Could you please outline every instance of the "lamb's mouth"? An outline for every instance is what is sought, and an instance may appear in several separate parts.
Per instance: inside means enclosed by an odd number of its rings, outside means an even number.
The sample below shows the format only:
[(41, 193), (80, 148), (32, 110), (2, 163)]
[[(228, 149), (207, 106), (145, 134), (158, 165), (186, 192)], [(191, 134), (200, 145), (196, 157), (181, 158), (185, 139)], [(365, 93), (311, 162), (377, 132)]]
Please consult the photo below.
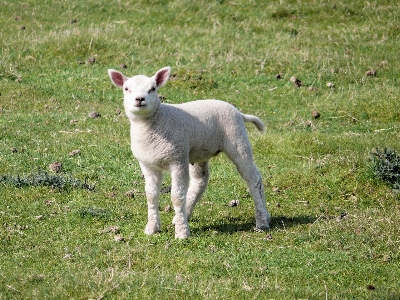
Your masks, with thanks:
[(148, 105), (144, 103), (138, 103), (134, 105), (136, 106), (134, 107), (142, 108), (140, 107), (145, 107)]

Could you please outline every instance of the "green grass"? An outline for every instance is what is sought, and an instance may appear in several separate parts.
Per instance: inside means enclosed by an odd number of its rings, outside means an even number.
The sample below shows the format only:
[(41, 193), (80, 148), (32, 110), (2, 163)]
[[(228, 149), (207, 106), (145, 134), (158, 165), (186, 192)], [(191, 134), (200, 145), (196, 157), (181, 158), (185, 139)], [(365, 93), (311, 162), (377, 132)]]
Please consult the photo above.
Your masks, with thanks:
[[(35, 1), (14, 2), (1, 0), (0, 5), (0, 178), (0, 212), (0, 299), (396, 299), (400, 297), (399, 194), (375, 175), (370, 155), (373, 149), (386, 147), (399, 151), (400, 91), (398, 49), (400, 38), (400, 4), (396, 1), (210, 1)], [(170, 104), (205, 98), (216, 98), (231, 102), (244, 112), (257, 115), (265, 121), (268, 132), (260, 136), (252, 126), (248, 126), (256, 162), (264, 178), (268, 206), (273, 216), (271, 229), (265, 232), (254, 231), (254, 208), (244, 183), (223, 154), (212, 160), (210, 184), (190, 223), (192, 237), (186, 241), (174, 240), (173, 212), (164, 209), (170, 204), (169, 194), (163, 194), (160, 205), (163, 228), (161, 233), (150, 237), (143, 234), (147, 213), (143, 179), (137, 163), (130, 154), (128, 122), (122, 110), (122, 94), (109, 82), (107, 68), (121, 69), (128, 77), (140, 73), (150, 75), (167, 64), (171, 66), (175, 78), (159, 91)], [(55, 178), (96, 185), (94, 191), (70, 186), (64, 189), (54, 189), (43, 184), (18, 187), (10, 183), (12, 178), (37, 174), (56, 161), (62, 162), (62, 170)], [(295, 75), (304, 85), (298, 89), (289, 79)], [(241, 202), (233, 209), (227, 205), (234, 198)], [(322, 116), (315, 120), (310, 113), (316, 108)], [(95, 119), (87, 117), (93, 110), (102, 114)], [(377, 70), (376, 76), (365, 76), (369, 69)], [(81, 150), (77, 156), (68, 154), (75, 149)], [(133, 190), (134, 198), (124, 194)], [(167, 175), (164, 186), (171, 184)], [(94, 65), (87, 61), (94, 57)]]

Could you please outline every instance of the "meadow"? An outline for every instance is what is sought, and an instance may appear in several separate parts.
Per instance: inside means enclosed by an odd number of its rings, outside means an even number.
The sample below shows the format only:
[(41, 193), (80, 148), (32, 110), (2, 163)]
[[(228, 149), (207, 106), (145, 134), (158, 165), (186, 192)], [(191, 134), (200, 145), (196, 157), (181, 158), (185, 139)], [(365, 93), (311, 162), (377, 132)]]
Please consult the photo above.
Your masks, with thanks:
[[(400, 39), (400, 2), (392, 0), (355, 1), (285, 0), (278, 1), (210, 0), (205, 1), (129, 0), (124, 1), (0, 0), (0, 299), (400, 299), (400, 191), (377, 177), (371, 159), (371, 152), (387, 147), (400, 152), (400, 68), (398, 50)], [(255, 231), (253, 202), (244, 183), (229, 160), (222, 154), (212, 160), (210, 183), (190, 222), (191, 236), (188, 240), (175, 240), (168, 189), (171, 180), (166, 175), (160, 207), (163, 229), (158, 235), (146, 236), (143, 231), (147, 220), (147, 206), (141, 172), (130, 151), (128, 121), (123, 111), (122, 94), (108, 79), (107, 68), (117, 69), (129, 76), (140, 74), (152, 75), (163, 66), (172, 66), (171, 80), (159, 91), (168, 104), (215, 98), (230, 102), (243, 112), (260, 116), (268, 130), (262, 135), (251, 125), (247, 126), (256, 164), (263, 175), (268, 208), (272, 215), (271, 229)], [(228, 206), (231, 200), (239, 200), (237, 207)]]

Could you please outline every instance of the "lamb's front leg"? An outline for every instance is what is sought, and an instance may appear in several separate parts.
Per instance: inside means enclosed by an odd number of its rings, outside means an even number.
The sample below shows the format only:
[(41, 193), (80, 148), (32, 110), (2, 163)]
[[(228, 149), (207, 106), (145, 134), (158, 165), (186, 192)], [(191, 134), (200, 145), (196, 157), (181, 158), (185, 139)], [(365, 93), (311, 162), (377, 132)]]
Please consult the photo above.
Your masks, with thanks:
[(187, 215), (186, 210), (186, 197), (188, 189), (189, 175), (188, 164), (179, 164), (171, 167), (171, 178), (172, 182), (171, 193), (171, 198), (173, 206), (175, 211), (175, 215), (173, 219), (173, 224), (175, 224), (175, 238), (179, 238), (181, 239), (188, 238), (190, 234)]
[(146, 195), (148, 206), (148, 222), (145, 228), (145, 234), (150, 235), (157, 233), (161, 230), (161, 222), (159, 214), (159, 202), (160, 188), (162, 181), (163, 176), (161, 172), (152, 170), (148, 168), (142, 164), (140, 164), (142, 172), (145, 178), (146, 185), (145, 186)]

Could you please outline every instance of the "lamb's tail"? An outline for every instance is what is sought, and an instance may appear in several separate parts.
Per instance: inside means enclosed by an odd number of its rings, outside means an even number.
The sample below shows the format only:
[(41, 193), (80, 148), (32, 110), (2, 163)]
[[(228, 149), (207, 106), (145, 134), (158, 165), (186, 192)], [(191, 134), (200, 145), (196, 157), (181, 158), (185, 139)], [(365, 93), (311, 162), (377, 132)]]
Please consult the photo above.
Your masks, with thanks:
[(260, 132), (264, 132), (264, 123), (257, 117), (253, 115), (250, 115), (242, 114), (243, 118), (245, 122), (252, 122), (257, 128)]

